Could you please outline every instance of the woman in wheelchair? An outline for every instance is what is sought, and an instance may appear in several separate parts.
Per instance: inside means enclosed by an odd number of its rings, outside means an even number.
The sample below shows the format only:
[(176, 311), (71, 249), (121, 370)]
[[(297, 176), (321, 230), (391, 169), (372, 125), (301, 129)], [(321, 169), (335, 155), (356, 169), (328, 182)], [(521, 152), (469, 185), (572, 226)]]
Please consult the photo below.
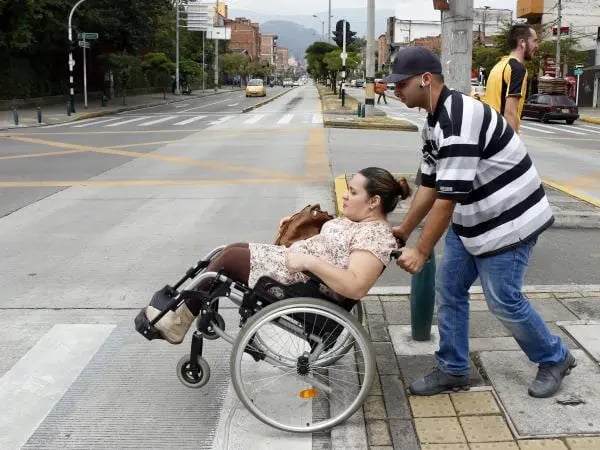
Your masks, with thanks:
[[(296, 241), (288, 248), (278, 245), (254, 243), (237, 243), (226, 246), (209, 264), (207, 271), (222, 273), (234, 281), (243, 283), (252, 288), (260, 278), (266, 275), (283, 284), (306, 281), (307, 277), (302, 272), (308, 271), (320, 278), (335, 294), (351, 299), (360, 300), (374, 284), (389, 261), (391, 252), (398, 247), (386, 215), (396, 208), (399, 198), (406, 199), (412, 193), (406, 179), (401, 178), (397, 180), (385, 169), (370, 167), (359, 171), (348, 184), (348, 190), (343, 199), (343, 216), (324, 223), (321, 233), (306, 240)], [(181, 343), (195, 318), (200, 312), (202, 302), (198, 298), (187, 299), (177, 310), (167, 312), (154, 326), (165, 340), (173, 344)], [(146, 318), (151, 321), (161, 313), (161, 304), (153, 300), (145, 310)], [(196, 288), (201, 292), (208, 292), (212, 281), (207, 281)], [(281, 220), (280, 226), (284, 225), (289, 217)]]

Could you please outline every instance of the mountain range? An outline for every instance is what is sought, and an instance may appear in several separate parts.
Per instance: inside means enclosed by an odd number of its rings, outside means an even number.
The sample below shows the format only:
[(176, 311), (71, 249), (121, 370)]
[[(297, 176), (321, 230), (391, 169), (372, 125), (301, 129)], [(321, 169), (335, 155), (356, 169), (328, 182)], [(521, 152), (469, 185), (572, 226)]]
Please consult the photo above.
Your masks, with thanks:
[[(328, 25), (327, 20), (327, 11), (321, 12), (315, 11), (316, 19), (312, 14), (302, 15), (281, 15), (258, 11), (229, 7), (229, 18), (244, 17), (260, 24), (260, 33), (278, 34), (278, 46), (288, 48), (290, 54), (300, 61), (304, 59), (305, 49), (313, 42), (327, 37)], [(331, 29), (335, 30), (335, 23), (341, 19), (346, 19), (350, 24), (351, 30), (357, 32), (357, 36), (365, 37), (367, 26), (366, 8), (334, 8), (332, 12), (332, 20)], [(394, 11), (390, 9), (377, 9), (375, 17), (375, 34), (376, 38), (385, 31), (387, 18), (394, 15)]]

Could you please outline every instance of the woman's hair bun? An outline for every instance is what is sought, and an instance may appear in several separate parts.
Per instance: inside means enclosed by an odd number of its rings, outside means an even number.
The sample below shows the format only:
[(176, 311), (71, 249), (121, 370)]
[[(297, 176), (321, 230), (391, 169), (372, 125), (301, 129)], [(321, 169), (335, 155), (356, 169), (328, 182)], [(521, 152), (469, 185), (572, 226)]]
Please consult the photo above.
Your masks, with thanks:
[(404, 177), (399, 177), (399, 178), (395, 180), (397, 181), (399, 189), (399, 194), (401, 199), (403, 200), (410, 196), (412, 192), (412, 190), (406, 178)]

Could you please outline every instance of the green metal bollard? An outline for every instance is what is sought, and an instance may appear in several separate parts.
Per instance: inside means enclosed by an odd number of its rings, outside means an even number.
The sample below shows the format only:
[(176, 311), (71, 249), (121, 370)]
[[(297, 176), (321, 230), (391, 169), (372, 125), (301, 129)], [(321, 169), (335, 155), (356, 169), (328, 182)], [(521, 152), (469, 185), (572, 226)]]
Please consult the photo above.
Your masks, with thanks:
[(363, 119), (366, 115), (366, 105), (364, 104), (362, 104), (361, 117), (363, 117)]
[(411, 309), (411, 331), (413, 340), (418, 341), (428, 341), (431, 337), (431, 330), (435, 300), (435, 275), (436, 269), (433, 251), (421, 271), (412, 276), (411, 285), (410, 305)]
[(71, 116), (71, 104), (69, 101), (67, 104), (67, 115), (70, 116)]
[(37, 119), (38, 123), (42, 124), (42, 112), (40, 107), (38, 107), (37, 110)]
[(358, 103), (357, 111), (357, 115), (360, 119), (361, 115), (362, 109), (362, 104), (360, 103)]
[(19, 124), (19, 117), (18, 112), (16, 108), (13, 108), (13, 118), (15, 126), (18, 126)]

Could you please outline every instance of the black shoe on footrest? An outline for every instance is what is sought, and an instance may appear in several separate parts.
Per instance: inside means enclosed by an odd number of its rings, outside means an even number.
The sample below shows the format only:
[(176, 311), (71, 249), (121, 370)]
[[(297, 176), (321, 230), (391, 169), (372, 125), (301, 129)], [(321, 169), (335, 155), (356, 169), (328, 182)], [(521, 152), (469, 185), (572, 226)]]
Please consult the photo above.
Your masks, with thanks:
[(161, 334), (155, 327), (151, 325), (146, 315), (145, 309), (144, 307), (136, 317), (134, 321), (136, 330), (141, 334), (148, 340), (161, 339), (165, 339)]

